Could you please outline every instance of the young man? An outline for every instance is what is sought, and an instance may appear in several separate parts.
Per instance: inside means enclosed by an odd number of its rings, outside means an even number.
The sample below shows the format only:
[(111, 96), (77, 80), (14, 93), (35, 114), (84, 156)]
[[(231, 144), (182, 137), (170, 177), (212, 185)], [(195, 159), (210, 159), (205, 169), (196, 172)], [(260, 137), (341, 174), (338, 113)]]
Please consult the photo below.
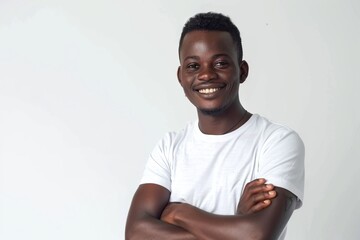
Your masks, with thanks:
[(298, 135), (289, 128), (273, 123), (256, 114), (252, 114), (243, 108), (239, 99), (239, 87), (248, 76), (248, 65), (242, 58), (242, 49), (239, 31), (229, 18), (217, 13), (197, 14), (185, 24), (180, 40), (179, 49), (180, 66), (177, 73), (179, 82), (188, 98), (197, 109), (198, 120), (189, 124), (179, 133), (168, 133), (158, 144), (151, 154), (139, 187), (134, 196), (129, 212), (126, 229), (126, 239), (183, 239), (284, 239), (285, 227), (293, 211), (302, 205), (304, 182), (304, 146)]

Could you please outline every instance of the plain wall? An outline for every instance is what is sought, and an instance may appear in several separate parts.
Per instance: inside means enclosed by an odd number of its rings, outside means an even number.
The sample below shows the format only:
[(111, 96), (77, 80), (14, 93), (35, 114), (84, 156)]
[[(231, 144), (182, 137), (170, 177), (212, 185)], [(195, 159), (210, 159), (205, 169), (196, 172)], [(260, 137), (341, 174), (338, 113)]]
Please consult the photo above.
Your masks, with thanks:
[(186, 122), (196, 118), (195, 108), (188, 103), (176, 79), (178, 39), (183, 25), (188, 18), (198, 12), (215, 11), (229, 15), (239, 28), (243, 39), (244, 55), (250, 66), (250, 76), (240, 89), (241, 102), (248, 110), (295, 129), (304, 140), (306, 147), (306, 178), (305, 201), (303, 207), (295, 212), (289, 223), (287, 239), (360, 239), (360, 211), (358, 205), (360, 195), (358, 190), (360, 163), (360, 115), (359, 104), (360, 77), (359, 70), (360, 42), (360, 2), (356, 0), (252, 1), (225, 0), (221, 1), (164, 1), (116, 1), (112, 0), (94, 1), (76, 0), (40, 1), (0, 0), (0, 239), (5, 240), (123, 239), (127, 213), (132, 196), (138, 185), (149, 152), (166, 131), (182, 129)]

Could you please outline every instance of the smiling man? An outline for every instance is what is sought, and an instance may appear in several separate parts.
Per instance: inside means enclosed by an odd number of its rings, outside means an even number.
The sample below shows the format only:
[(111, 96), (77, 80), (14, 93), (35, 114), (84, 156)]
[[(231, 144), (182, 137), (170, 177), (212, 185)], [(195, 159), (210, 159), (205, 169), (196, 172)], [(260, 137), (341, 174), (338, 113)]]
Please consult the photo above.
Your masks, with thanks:
[(126, 229), (126, 239), (242, 239), (284, 239), (286, 225), (294, 210), (302, 205), (304, 185), (304, 146), (300, 138), (293, 130), (272, 122), (257, 114), (252, 114), (241, 105), (239, 97), (239, 86), (246, 80), (249, 68), (247, 62), (243, 60), (240, 34), (237, 28), (228, 17), (215, 13), (196, 14), (185, 24), (180, 38), (179, 49), (180, 65), (177, 72), (178, 80), (190, 102), (197, 108), (198, 120), (188, 124), (182, 131), (167, 133), (151, 153), (140, 185), (134, 196), (129, 212)]

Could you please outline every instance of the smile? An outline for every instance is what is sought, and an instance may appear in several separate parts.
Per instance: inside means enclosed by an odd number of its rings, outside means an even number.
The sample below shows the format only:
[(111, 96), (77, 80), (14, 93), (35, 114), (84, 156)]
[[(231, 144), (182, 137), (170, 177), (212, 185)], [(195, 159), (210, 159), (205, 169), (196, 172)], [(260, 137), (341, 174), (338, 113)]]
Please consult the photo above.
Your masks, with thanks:
[(221, 89), (219, 88), (206, 88), (198, 90), (199, 93), (206, 94), (217, 92), (217, 91)]

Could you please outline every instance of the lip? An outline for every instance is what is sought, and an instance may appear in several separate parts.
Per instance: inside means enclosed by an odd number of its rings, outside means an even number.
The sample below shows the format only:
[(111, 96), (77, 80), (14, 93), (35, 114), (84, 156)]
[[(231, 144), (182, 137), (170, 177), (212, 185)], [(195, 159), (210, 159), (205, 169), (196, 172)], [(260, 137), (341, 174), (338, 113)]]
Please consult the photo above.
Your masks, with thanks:
[(226, 84), (220, 83), (208, 83), (204, 84), (201, 84), (194, 87), (193, 90), (199, 92), (199, 90), (206, 89), (215, 89), (219, 88), (220, 90), (224, 88), (225, 88)]
[[(204, 84), (197, 86), (194, 88), (193, 89), (196, 94), (202, 98), (208, 99), (212, 99), (215, 98), (221, 94), (225, 88), (226, 84)], [(202, 93), (198, 91), (204, 89), (219, 89), (213, 92), (210, 92)]]

